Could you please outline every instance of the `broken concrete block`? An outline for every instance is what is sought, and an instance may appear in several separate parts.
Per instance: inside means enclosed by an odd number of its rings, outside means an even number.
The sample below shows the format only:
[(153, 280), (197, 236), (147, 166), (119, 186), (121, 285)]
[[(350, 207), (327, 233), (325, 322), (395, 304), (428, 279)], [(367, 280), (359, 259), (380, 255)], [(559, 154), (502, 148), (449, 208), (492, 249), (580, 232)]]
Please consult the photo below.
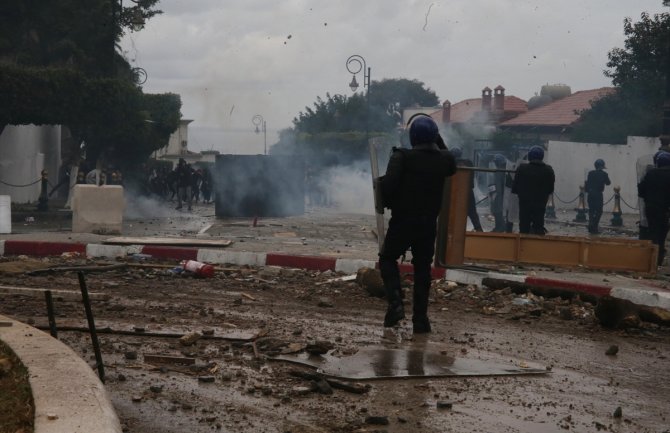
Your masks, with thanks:
[(125, 208), (124, 190), (122, 186), (115, 185), (105, 186), (78, 184), (73, 187), (72, 209), (72, 232), (79, 233), (114, 234), (121, 234), (122, 229), (123, 215)]

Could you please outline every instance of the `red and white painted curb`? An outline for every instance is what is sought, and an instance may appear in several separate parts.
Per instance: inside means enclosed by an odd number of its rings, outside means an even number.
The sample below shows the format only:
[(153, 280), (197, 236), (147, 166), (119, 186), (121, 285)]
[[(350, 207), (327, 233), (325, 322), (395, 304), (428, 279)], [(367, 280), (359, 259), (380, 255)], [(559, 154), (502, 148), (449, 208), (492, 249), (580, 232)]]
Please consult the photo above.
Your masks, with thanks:
[(484, 279), (488, 278), (506, 281), (519, 284), (565, 290), (592, 295), (596, 297), (606, 296), (629, 301), (637, 305), (642, 306), (661, 308), (670, 311), (670, 293), (645, 289), (607, 285), (590, 284), (577, 281), (546, 278), (534, 276), (510, 274), (490, 271), (488, 272), (457, 269), (447, 269), (445, 276), (445, 280), (466, 284), (481, 286)]
[[(67, 253), (78, 253), (92, 258), (101, 257), (123, 257), (135, 254), (145, 254), (156, 258), (168, 260), (195, 260), (207, 263), (224, 265), (275, 266), (321, 271), (331, 270), (346, 273), (354, 273), (363, 267), (377, 268), (377, 261), (357, 259), (348, 259), (320, 256), (308, 256), (277, 253), (264, 253), (215, 249), (143, 245), (118, 245), (8, 240), (0, 240), (0, 255), (52, 256)], [(443, 278), (462, 284), (481, 286), (484, 278), (491, 278), (529, 285), (562, 289), (597, 296), (609, 296), (630, 301), (634, 304), (670, 310), (670, 293), (644, 289), (592, 284), (569, 280), (545, 278), (533, 276), (509, 274), (491, 271), (433, 268), (432, 275), (435, 279)], [(412, 273), (412, 264), (400, 264), (400, 270), (404, 273)]]

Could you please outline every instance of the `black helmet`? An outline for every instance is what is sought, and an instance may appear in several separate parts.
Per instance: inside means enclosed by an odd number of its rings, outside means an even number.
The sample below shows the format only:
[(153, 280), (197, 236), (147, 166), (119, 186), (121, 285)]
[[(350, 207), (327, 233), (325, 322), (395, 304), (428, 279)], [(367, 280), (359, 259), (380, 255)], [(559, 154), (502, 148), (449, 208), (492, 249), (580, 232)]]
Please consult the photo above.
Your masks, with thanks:
[(605, 169), (605, 163), (603, 159), (597, 159), (594, 163), (594, 167), (597, 169)]
[(658, 151), (654, 156), (654, 162), (657, 167), (663, 167), (670, 166), (670, 153), (663, 151)]
[(433, 119), (427, 116), (419, 116), (412, 123), (409, 130), (410, 142), (412, 147), (422, 143), (435, 143), (439, 134), (439, 131), (437, 125)]
[(544, 157), (544, 150), (542, 147), (538, 146), (532, 146), (528, 153), (528, 160), (531, 161), (535, 160), (542, 161)]

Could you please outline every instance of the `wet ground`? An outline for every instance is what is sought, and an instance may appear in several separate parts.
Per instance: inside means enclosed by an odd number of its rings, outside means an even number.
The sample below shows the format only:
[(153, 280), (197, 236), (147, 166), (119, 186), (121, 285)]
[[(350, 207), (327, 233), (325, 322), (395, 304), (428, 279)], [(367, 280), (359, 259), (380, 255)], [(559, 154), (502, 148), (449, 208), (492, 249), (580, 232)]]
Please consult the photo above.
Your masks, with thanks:
[[(390, 332), (381, 327), (385, 304), (352, 281), (327, 282), (340, 274), (273, 268), (219, 267), (214, 279), (195, 279), (170, 272), (175, 263), (144, 261), (127, 258), (134, 267), (86, 276), (89, 290), (109, 297), (92, 301), (97, 326), (112, 333), (99, 333), (106, 375), (106, 385), (126, 431), (143, 433), (166, 432), (521, 432), (665, 432), (670, 430), (667, 407), (670, 396), (670, 330), (649, 324), (623, 330), (603, 330), (594, 318), (592, 305), (575, 300), (548, 299), (439, 282), (434, 283), (429, 310), (433, 325), (433, 334), (412, 336), (410, 323)], [(229, 249), (275, 251), (370, 259), (375, 257), (374, 217), (314, 209), (303, 216), (280, 219), (253, 219), (215, 220), (212, 207), (198, 206), (192, 214), (156, 209), (153, 216), (127, 220), (124, 235), (220, 237), (236, 241)], [(420, 353), (429, 350), (435, 361), (456, 359), (467, 364), (493, 363), (516, 369), (541, 366), (547, 374), (524, 376), (346, 380), (344, 388), (315, 374), (315, 369), (269, 359), (278, 355), (325, 351), (336, 359), (362, 354), (371, 347)], [(0, 313), (43, 327), (47, 325), (45, 302), (41, 295), (0, 293)], [(78, 291), (77, 275), (71, 272), (32, 276), (18, 273), (0, 274), (1, 285)], [(66, 297), (56, 297), (57, 325), (85, 328), (84, 306)], [(89, 335), (80, 331), (61, 331), (58, 337), (94, 366), (95, 360)], [(573, 213), (561, 213), (564, 222), (548, 225), (552, 233), (583, 234), (585, 227), (572, 224)], [(50, 235), (77, 238), (64, 225), (43, 227), (42, 239)], [(80, 257), (48, 259), (47, 266), (91, 264)], [(609, 234), (633, 236), (634, 217), (626, 218), (626, 228)], [(153, 355), (177, 357), (162, 363), (149, 358)], [(15, 226), (15, 231), (29, 228), (38, 222)], [(244, 339), (227, 338), (233, 330)], [(492, 226), (492, 220), (484, 219), (485, 228)], [(417, 360), (407, 367), (415, 370)]]

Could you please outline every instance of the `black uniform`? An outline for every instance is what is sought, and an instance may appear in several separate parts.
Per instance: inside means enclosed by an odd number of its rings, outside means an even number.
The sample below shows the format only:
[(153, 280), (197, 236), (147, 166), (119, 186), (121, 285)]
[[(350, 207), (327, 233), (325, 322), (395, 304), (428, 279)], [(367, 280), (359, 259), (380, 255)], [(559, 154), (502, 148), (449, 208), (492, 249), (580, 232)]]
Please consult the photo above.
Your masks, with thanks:
[[(479, 232), (483, 231), (476, 207), (476, 201), (474, 193), (474, 176), (471, 177), (471, 182), (469, 191), (467, 215), (473, 225), (474, 230)], [(473, 167), (474, 165), (471, 160), (463, 158), (459, 158), (455, 160), (457, 166), (469, 167)]]
[(401, 283), (397, 260), (411, 247), (414, 272), (413, 321), (416, 329), (417, 323), (426, 325), (430, 331), (427, 315), (428, 298), (431, 279), (431, 264), (433, 259), (436, 233), (436, 219), (440, 210), (445, 178), (454, 174), (456, 169), (455, 160), (448, 151), (438, 149), (437, 144), (418, 144), (411, 149), (395, 149), (389, 161), (386, 173), (380, 180), (381, 195), (385, 206), (391, 209), (392, 215), (381, 252), (379, 263), (389, 305), (401, 306)]
[(664, 167), (660, 168), (652, 168), (647, 172), (638, 185), (638, 195), (644, 199), (645, 207), (645, 214), (647, 218), (648, 228), (652, 242), (657, 245), (659, 249), (658, 260), (658, 265), (661, 265), (665, 256), (665, 242), (667, 235), (669, 226), (668, 219), (668, 214), (670, 210), (670, 167)]
[(606, 185), (610, 185), (611, 183), (607, 173), (599, 168), (589, 172), (586, 179), (585, 190), (587, 194), (587, 199), (589, 211), (589, 218), (588, 229), (589, 233), (596, 234), (599, 232), (598, 227), (600, 219), (602, 215), (603, 207), (603, 192)]
[(544, 227), (544, 217), (548, 198), (554, 191), (555, 176), (552, 167), (539, 160), (532, 160), (525, 164), (521, 164), (516, 170), (514, 179), (512, 185), (512, 193), (517, 194), (519, 199), (519, 229), (520, 233), (529, 233), (543, 235), (547, 232)]

